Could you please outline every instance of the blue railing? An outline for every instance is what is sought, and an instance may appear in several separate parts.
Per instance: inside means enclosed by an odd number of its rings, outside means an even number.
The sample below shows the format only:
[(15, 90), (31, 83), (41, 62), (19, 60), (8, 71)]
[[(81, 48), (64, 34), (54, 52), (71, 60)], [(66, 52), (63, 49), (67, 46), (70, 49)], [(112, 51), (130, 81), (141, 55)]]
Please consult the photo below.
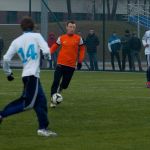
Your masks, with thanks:
[(148, 16), (141, 15), (137, 16), (138, 15), (134, 16), (130, 16), (128, 17), (128, 21), (134, 23), (138, 24), (139, 22), (139, 25), (145, 27), (146, 28), (150, 28), (150, 17)]

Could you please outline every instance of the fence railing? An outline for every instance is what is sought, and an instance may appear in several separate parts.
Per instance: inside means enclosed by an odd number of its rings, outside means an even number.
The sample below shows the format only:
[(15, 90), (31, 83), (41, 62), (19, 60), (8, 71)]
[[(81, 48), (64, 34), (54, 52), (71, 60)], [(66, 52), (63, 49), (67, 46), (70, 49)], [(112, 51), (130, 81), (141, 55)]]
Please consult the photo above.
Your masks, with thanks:
[(129, 4), (128, 7), (128, 21), (134, 23), (135, 23), (139, 25), (149, 29), (150, 27), (150, 13), (147, 7), (146, 8), (142, 5), (133, 4)]

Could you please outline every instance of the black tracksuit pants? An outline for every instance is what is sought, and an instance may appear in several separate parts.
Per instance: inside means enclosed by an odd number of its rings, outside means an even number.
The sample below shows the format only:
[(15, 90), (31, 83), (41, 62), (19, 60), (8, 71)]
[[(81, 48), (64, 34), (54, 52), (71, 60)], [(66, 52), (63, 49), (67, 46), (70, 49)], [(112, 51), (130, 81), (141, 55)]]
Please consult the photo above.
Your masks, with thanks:
[(54, 78), (51, 89), (51, 96), (55, 93), (59, 92), (58, 91), (58, 88), (60, 92), (62, 89), (67, 89), (72, 78), (75, 68), (70, 67), (62, 65), (57, 65), (56, 69), (54, 73)]

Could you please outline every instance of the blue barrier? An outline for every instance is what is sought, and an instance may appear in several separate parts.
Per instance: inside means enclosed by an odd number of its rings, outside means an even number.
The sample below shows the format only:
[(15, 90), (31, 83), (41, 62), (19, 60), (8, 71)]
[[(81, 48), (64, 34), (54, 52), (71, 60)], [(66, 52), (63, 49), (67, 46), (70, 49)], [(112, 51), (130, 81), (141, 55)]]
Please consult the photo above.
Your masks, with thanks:
[(140, 15), (138, 19), (138, 16), (130, 16), (128, 17), (128, 21), (134, 23), (138, 24), (138, 21), (140, 25), (146, 28), (150, 28), (150, 17), (144, 16), (145, 15)]

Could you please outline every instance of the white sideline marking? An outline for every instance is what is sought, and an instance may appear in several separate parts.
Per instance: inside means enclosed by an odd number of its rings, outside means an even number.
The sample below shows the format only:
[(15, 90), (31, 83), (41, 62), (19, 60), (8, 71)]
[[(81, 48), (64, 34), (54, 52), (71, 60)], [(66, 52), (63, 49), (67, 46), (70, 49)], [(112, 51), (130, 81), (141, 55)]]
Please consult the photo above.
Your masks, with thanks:
[(118, 80), (120, 79), (112, 80), (103, 79), (98, 81), (102, 81), (109, 82), (113, 81), (117, 82), (115, 81), (119, 82), (122, 81), (120, 82), (133, 81), (137, 81), (135, 80), (129, 80), (131, 79), (127, 80), (129, 79), (123, 80)]

